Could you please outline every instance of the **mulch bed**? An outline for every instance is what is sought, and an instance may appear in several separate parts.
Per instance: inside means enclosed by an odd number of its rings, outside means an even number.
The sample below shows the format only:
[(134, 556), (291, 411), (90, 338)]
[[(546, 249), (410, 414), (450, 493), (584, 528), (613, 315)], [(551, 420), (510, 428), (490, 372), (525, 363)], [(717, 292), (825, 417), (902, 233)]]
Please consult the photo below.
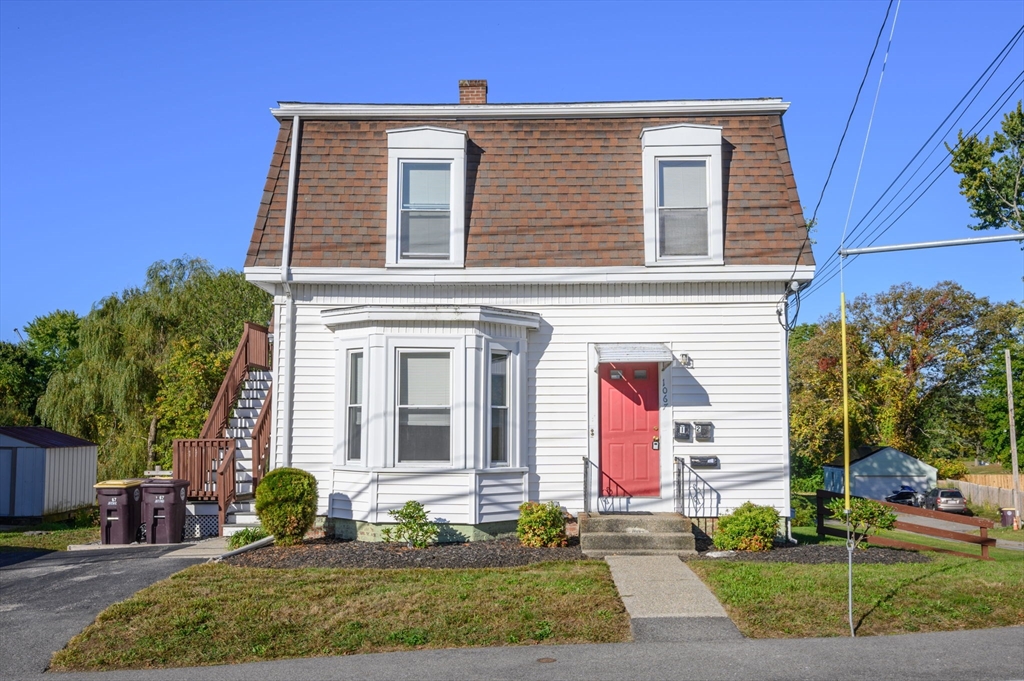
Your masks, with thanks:
[[(846, 546), (831, 545), (805, 544), (777, 546), (772, 551), (758, 552), (738, 552), (732, 556), (717, 558), (705, 558), (703, 554), (692, 560), (718, 561), (767, 562), (781, 562), (811, 564), (847, 563), (849, 558)], [(930, 562), (933, 558), (928, 553), (886, 548), (877, 546), (864, 549), (855, 549), (853, 553), (853, 562), (859, 564), (878, 564), (923, 563)]]
[[(273, 568), (361, 568), (384, 569), (413, 568), (490, 568), (513, 567), (548, 561), (573, 561), (588, 560), (582, 554), (577, 538), (571, 538), (569, 546), (562, 548), (530, 548), (521, 546), (515, 538), (431, 546), (425, 549), (414, 549), (395, 544), (346, 541), (322, 537), (307, 540), (300, 545), (289, 547), (269, 546), (247, 552), (225, 560), (229, 564), (246, 567)], [(769, 552), (739, 552), (733, 556), (713, 559), (703, 557), (706, 552), (715, 548), (708, 542), (698, 541), (699, 555), (689, 560), (706, 560), (764, 562), (785, 562), (811, 564), (847, 563), (848, 555), (845, 546), (829, 545), (793, 545), (779, 546)], [(854, 550), (854, 563), (884, 564), (929, 562), (932, 558), (929, 554), (879, 547)]]
[(224, 561), (237, 566), (268, 568), (306, 568), (310, 567), (394, 569), (399, 568), (490, 568), (513, 567), (548, 561), (573, 561), (586, 560), (575, 537), (565, 548), (531, 548), (522, 546), (514, 539), (436, 545), (423, 549), (415, 549), (393, 544), (338, 540), (329, 538), (306, 539), (303, 544), (291, 547), (269, 546), (240, 554)]

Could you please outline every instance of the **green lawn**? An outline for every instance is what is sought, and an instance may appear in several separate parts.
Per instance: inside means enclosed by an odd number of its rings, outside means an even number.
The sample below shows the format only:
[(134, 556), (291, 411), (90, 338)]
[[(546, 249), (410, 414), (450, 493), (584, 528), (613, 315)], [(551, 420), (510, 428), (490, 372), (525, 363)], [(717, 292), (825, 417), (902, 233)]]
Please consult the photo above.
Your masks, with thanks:
[(223, 664), (287, 658), (418, 649), (548, 643), (620, 642), (630, 639), (629, 620), (604, 561), (546, 563), (517, 568), (464, 570), (272, 569), (241, 568), (225, 564), (201, 564), (187, 569), (103, 611), (94, 622), (53, 657), (51, 670), (102, 670)]
[[(1024, 624), (1024, 552), (992, 549), (993, 562), (935, 554), (932, 563), (881, 565), (854, 564), (854, 620), (858, 635), (874, 635), (983, 628)], [(691, 561), (690, 565), (717, 596), (745, 636), (760, 638), (848, 636), (847, 609), (847, 564), (811, 565), (776, 563)], [(975, 553), (979, 550), (966, 545), (892, 531), (886, 535), (905, 540)], [(819, 543), (812, 528), (796, 528), (793, 535), (810, 543)], [(844, 545), (842, 539), (824, 538), (821, 543)]]
[[(59, 522), (24, 526), (10, 531), (0, 532), (0, 552), (8, 552), (28, 549), (54, 551), (65, 551), (70, 544), (82, 544), (100, 541), (99, 526), (89, 518), (73, 523)], [(33, 532), (45, 532), (45, 534), (26, 534)]]

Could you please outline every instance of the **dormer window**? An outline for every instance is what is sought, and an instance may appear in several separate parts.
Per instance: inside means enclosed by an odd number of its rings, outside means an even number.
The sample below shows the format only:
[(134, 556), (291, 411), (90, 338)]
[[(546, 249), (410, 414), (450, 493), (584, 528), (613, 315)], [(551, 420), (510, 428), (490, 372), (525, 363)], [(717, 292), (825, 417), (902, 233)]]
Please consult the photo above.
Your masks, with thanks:
[(403, 161), (401, 176), (401, 214), (399, 224), (399, 260), (416, 259), (450, 260), (451, 204), (451, 163), (417, 162)]
[(646, 265), (723, 264), (721, 133), (720, 127), (683, 124), (646, 129), (642, 132), (645, 245)]
[(388, 131), (388, 145), (389, 149), (387, 265), (398, 267), (461, 267), (464, 263), (465, 146), (467, 136), (463, 131), (425, 127)]

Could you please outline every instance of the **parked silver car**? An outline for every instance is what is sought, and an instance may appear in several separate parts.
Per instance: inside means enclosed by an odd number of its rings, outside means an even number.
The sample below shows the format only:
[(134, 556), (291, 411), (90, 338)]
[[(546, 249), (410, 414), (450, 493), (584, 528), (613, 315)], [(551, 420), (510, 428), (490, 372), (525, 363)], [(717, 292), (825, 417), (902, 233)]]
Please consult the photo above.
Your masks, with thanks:
[(936, 488), (926, 494), (922, 504), (925, 509), (958, 513), (965, 513), (967, 510), (966, 500), (958, 489), (942, 489)]

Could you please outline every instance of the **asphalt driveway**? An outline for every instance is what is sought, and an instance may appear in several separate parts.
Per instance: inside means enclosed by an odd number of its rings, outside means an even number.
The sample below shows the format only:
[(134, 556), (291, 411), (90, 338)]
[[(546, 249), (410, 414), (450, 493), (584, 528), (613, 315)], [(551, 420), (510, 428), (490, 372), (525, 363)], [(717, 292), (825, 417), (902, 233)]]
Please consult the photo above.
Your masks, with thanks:
[(45, 553), (28, 551), (0, 553), (0, 679), (21, 679), (44, 671), (53, 653), (63, 648), (67, 641), (93, 621), (97, 614), (109, 605), (125, 599), (145, 587), (204, 559), (196, 557), (174, 557), (173, 552), (182, 547), (158, 545), (120, 549)]

